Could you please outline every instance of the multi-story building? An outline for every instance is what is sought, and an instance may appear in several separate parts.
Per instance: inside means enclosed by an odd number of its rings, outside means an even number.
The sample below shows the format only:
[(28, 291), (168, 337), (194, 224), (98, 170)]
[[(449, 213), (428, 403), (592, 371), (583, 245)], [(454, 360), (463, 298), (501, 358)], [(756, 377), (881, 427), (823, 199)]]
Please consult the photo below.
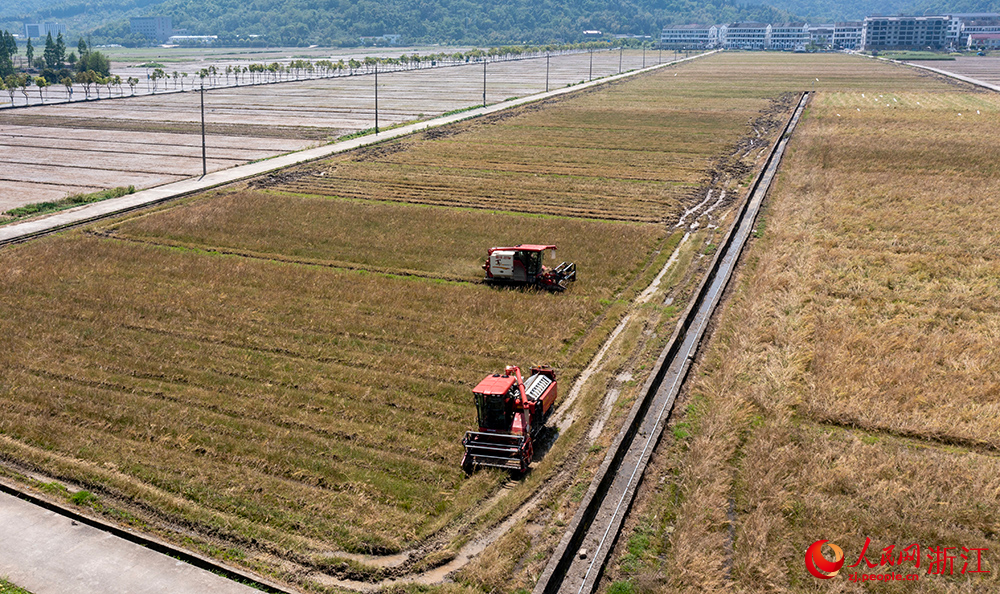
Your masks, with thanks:
[(782, 24), (771, 25), (768, 44), (764, 47), (768, 49), (787, 51), (792, 51), (797, 50), (804, 51), (806, 46), (809, 42), (809, 31), (808, 26), (804, 23), (786, 23)]
[(955, 14), (950, 16), (959, 21), (961, 26), (955, 43), (956, 47), (969, 47), (969, 38), (971, 35), (1000, 33), (1000, 14), (994, 13), (976, 13), (974, 14)]
[(822, 24), (820, 25), (808, 26), (808, 43), (814, 47), (826, 49), (832, 47), (834, 38), (835, 28), (834, 24)]
[(43, 38), (50, 34), (55, 38), (61, 33), (65, 35), (66, 29), (64, 25), (57, 23), (24, 23), (24, 36), (27, 38)]
[(665, 27), (662, 32), (660, 43), (662, 47), (674, 49), (686, 48), (691, 49), (708, 49), (716, 47), (718, 43), (719, 27), (714, 25), (710, 26), (696, 25), (684, 25), (680, 26)]
[(898, 16), (896, 17), (867, 17), (864, 21), (862, 36), (862, 48), (867, 51), (890, 50), (917, 50), (926, 49), (937, 50), (944, 49), (947, 45), (948, 32), (952, 19), (947, 16)]
[(834, 25), (833, 45), (834, 49), (845, 49), (856, 50), (862, 48), (862, 35), (864, 27), (863, 22), (859, 21), (850, 21), (846, 22), (839, 22)]
[(721, 26), (719, 30), (719, 45), (726, 49), (753, 50), (762, 50), (769, 47), (770, 41), (771, 25), (759, 23), (735, 23)]
[(167, 41), (174, 33), (172, 27), (172, 21), (171, 17), (134, 17), (130, 19), (131, 33), (138, 34), (163, 43)]
[(968, 36), (966, 48), (972, 50), (993, 50), (1000, 49), (1000, 33), (975, 33)]

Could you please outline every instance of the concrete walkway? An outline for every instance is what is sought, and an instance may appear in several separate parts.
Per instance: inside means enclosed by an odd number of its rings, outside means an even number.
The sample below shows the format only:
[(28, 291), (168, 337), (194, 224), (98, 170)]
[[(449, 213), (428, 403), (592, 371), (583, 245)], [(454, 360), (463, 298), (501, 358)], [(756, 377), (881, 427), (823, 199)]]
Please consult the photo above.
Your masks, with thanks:
[(909, 66), (933, 72), (959, 80), (994, 91), (1000, 92), (1000, 86), (992, 84), (970, 77), (949, 71), (920, 64), (917, 64), (909, 62), (899, 62)]
[(158, 203), (215, 187), (262, 175), (299, 164), (324, 158), (350, 150), (464, 120), (498, 112), (522, 105), (574, 92), (701, 57), (715, 53), (710, 52), (671, 62), (554, 90), (405, 126), (333, 144), (284, 155), (263, 161), (214, 172), (203, 177), (193, 178), (141, 191), (130, 195), (77, 207), (48, 216), (0, 227), (0, 246), (28, 239), (38, 235)]
[(119, 594), (261, 594), (259, 591), (130, 542), (4, 493), (0, 493), (0, 575), (35, 594)]

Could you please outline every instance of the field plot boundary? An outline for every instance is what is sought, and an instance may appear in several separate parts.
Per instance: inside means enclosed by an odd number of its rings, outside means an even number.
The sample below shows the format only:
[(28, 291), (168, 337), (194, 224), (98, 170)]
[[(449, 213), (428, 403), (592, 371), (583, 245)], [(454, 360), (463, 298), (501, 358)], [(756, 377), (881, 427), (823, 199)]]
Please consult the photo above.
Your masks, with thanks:
[(714, 54), (719, 50), (702, 54), (553, 90), (430, 120), (402, 126), (398, 128), (329, 145), (286, 154), (266, 160), (219, 171), (200, 177), (192, 178), (141, 191), (124, 197), (95, 203), (43, 218), (0, 227), (0, 246), (21, 242), (46, 234), (141, 208), (293, 166), (329, 157), (341, 153), (434, 128), (503, 111), (509, 109), (590, 88)]
[(211, 572), (224, 578), (248, 585), (258, 590), (272, 594), (288, 594), (289, 591), (268, 580), (235, 567), (220, 562), (137, 531), (127, 530), (91, 515), (82, 514), (68, 507), (47, 499), (36, 496), (5, 479), (0, 478), (0, 493), (10, 495), (35, 506), (67, 518), (75, 522), (95, 528), (116, 537), (141, 546), (155, 552), (183, 562), (201, 570)]
[(956, 73), (924, 65), (907, 62), (892, 60), (894, 62), (907, 65), (908, 66), (932, 72), (965, 82), (996, 92), (1000, 92), (1000, 85), (996, 85), (970, 77)]
[[(583, 562), (589, 561), (586, 574), (578, 578), (579, 592), (591, 592), (596, 588), (605, 560), (613, 548), (623, 521), (634, 498), (638, 485), (633, 479), (637, 473), (641, 482), (644, 469), (653, 451), (648, 446), (657, 444), (674, 401), (696, 354), (698, 344), (733, 272), (765, 195), (776, 172), (789, 137), (808, 100), (809, 94), (804, 92), (738, 210), (738, 215), (717, 251), (707, 272), (658, 359), (642, 390), (643, 395), (632, 407), (628, 417), (592, 481), (574, 517), (534, 589), (533, 594), (548, 594), (563, 591), (577, 553), (590, 531), (607, 527), (596, 550), (579, 559)], [(646, 445), (635, 462), (635, 468), (613, 513), (598, 516), (625, 460), (635, 446), (634, 440), (637, 435), (646, 435)], [(648, 415), (655, 401), (663, 399), (658, 415), (652, 420)], [(671, 386), (665, 392), (662, 385), (669, 371), (675, 376)], [(689, 341), (688, 350), (680, 361), (675, 360)], [(688, 332), (698, 318), (702, 318), (693, 335)], [(741, 226), (746, 228), (742, 238), (736, 237)], [(598, 571), (591, 576), (591, 569), (596, 566)]]

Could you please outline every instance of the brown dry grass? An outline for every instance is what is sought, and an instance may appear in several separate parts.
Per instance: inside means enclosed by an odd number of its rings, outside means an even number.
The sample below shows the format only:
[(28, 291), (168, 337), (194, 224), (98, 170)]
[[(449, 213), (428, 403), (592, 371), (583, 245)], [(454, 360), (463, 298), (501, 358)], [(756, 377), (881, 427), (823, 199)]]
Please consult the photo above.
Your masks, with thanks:
[(300, 169), (297, 174), (269, 185), (274, 190), (301, 194), (398, 201), (610, 219), (655, 222), (671, 220), (712, 181), (716, 161), (751, 131), (748, 122), (760, 117), (775, 95), (743, 91), (743, 96), (705, 97), (699, 94), (713, 68), (693, 66), (682, 71), (691, 75), (678, 83), (668, 70), (593, 92), (515, 110), (500, 116), (460, 124), (446, 131), (432, 131), (418, 137), (384, 145)]
[[(225, 256), (72, 234), (4, 251), (2, 377), (2, 433), (34, 449), (69, 454), (80, 462), (73, 478), (89, 483), (87, 468), (108, 467), (169, 494), (181, 495), (213, 516), (209, 523), (231, 524), (227, 537), (245, 543), (265, 529), (268, 539), (294, 543), (299, 554), (334, 545), (349, 550), (393, 551), (435, 532), (484, 496), (501, 475), (487, 472), (465, 481), (457, 464), (461, 456), (460, 437), (472, 418), (468, 387), (509, 362), (551, 361), (569, 381), (578, 370), (574, 359), (591, 320), (608, 306), (593, 295), (493, 290), (488, 287)], [(645, 258), (659, 231), (644, 235), (646, 245), (625, 255), (624, 272)], [(182, 518), (210, 531), (201, 516)], [(623, 227), (613, 223), (592, 223), (599, 227)], [(123, 495), (141, 498), (137, 489)]]
[(571, 294), (607, 299), (646, 262), (651, 247), (663, 239), (665, 228), (653, 225), (483, 211), (316, 197), (287, 196), (261, 192), (229, 192), (207, 199), (200, 199), (112, 225), (108, 229), (118, 236), (194, 249), (208, 249), (269, 259), (292, 259), (299, 262), (475, 282), (483, 277), (482, 265), (488, 247), (524, 243), (551, 243), (558, 246), (557, 259), (544, 262), (551, 267), (563, 260), (577, 263), (581, 273)]
[[(215, 539), (236, 548), (246, 564), (271, 572), (287, 563), (320, 568), (338, 550), (393, 552), (437, 533), (493, 492), (503, 475), (486, 472), (464, 481), (457, 466), (461, 435), (473, 417), (468, 386), (505, 363), (549, 362), (569, 380), (587, 361), (626, 306), (608, 301), (651, 260), (663, 230), (644, 225), (584, 220), (587, 216), (649, 220), (668, 219), (706, 183), (738, 139), (750, 133), (773, 98), (798, 83), (793, 62), (774, 57), (773, 73), (738, 54), (652, 76), (488, 122), (461, 126), (461, 135), (437, 134), (375, 151), (311, 166), (271, 183), (272, 192), (224, 192), (121, 224), (116, 230), (126, 238), (170, 244), (157, 246), (73, 232), (0, 252), (0, 335), (0, 451), (3, 457), (82, 485), (155, 521), (189, 528), (204, 541)], [(468, 249), (460, 240), (495, 243), (548, 239), (509, 238), (513, 229), (552, 234), (570, 259), (574, 244), (587, 247), (578, 259), (590, 263), (577, 287), (563, 295), (493, 290), (467, 283), (397, 276), (350, 268), (460, 276), (481, 257), (485, 244)], [(289, 195), (290, 190), (324, 193), (323, 170), (370, 176), (355, 201)], [(569, 214), (548, 218), (483, 212), (474, 189), (493, 197), (502, 178), (503, 209)], [(435, 200), (393, 189), (410, 173), (435, 179)], [(480, 211), (378, 203), (387, 195), (399, 200), (473, 206)], [(822, 57), (815, 62), (842, 74), (866, 62)], [(520, 563), (513, 554), (496, 556), (491, 571)], [(550, 170), (531, 173), (550, 149), (555, 156)], [(608, 150), (622, 155), (620, 168), (607, 168)], [(754, 70), (753, 84), (733, 74)], [(544, 477), (537, 473), (524, 482), (525, 490)], [(415, 227), (405, 233), (395, 232), (402, 220)], [(720, 448), (733, 435), (720, 430)], [(575, 426), (564, 437), (585, 433)]]
[[(796, 134), (765, 217), (763, 237), (753, 247), (680, 417), (684, 429), (665, 439), (662, 481), (674, 487), (648, 499), (639, 514), (654, 531), (655, 550), (623, 570), (621, 560), (611, 579), (629, 579), (640, 590), (679, 592), (996, 592), (1000, 505), (1000, 383), (997, 249), (994, 234), (1000, 220), (998, 170), (989, 141), (999, 132), (1000, 98), (980, 93), (959, 93), (944, 86), (895, 92), (891, 85), (852, 82), (853, 91), (818, 95)], [(846, 580), (847, 566), (838, 578), (824, 583), (805, 572), (803, 552), (815, 540), (828, 539), (844, 548), (848, 566), (857, 560), (866, 537), (871, 537), (870, 560), (885, 546), (985, 547), (988, 574), (960, 575), (960, 559), (952, 576), (926, 575), (928, 560), (924, 557), (918, 582), (855, 584)]]

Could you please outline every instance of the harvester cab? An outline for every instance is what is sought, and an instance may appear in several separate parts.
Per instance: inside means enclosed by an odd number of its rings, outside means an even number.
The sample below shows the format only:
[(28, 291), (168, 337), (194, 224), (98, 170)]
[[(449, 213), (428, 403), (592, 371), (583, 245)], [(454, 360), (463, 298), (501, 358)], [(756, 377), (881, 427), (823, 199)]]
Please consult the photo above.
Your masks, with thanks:
[(465, 452), (462, 462), (463, 469), (469, 474), (477, 467), (494, 467), (526, 472), (532, 459), (534, 442), (544, 426), (557, 396), (557, 385), (554, 371), (548, 366), (534, 367), (528, 381), (522, 381), (520, 369), (516, 366), (508, 366), (503, 374), (494, 374), (483, 379), (473, 390), (479, 423), (479, 431), (468, 431), (463, 440)]
[(576, 263), (563, 262), (552, 269), (543, 264), (545, 250), (552, 250), (552, 258), (555, 258), (556, 245), (522, 244), (513, 247), (494, 247), (489, 249), (487, 260), (483, 266), (486, 281), (491, 283), (517, 285), (532, 285), (555, 291), (562, 291), (566, 289), (566, 283), (576, 280)]

